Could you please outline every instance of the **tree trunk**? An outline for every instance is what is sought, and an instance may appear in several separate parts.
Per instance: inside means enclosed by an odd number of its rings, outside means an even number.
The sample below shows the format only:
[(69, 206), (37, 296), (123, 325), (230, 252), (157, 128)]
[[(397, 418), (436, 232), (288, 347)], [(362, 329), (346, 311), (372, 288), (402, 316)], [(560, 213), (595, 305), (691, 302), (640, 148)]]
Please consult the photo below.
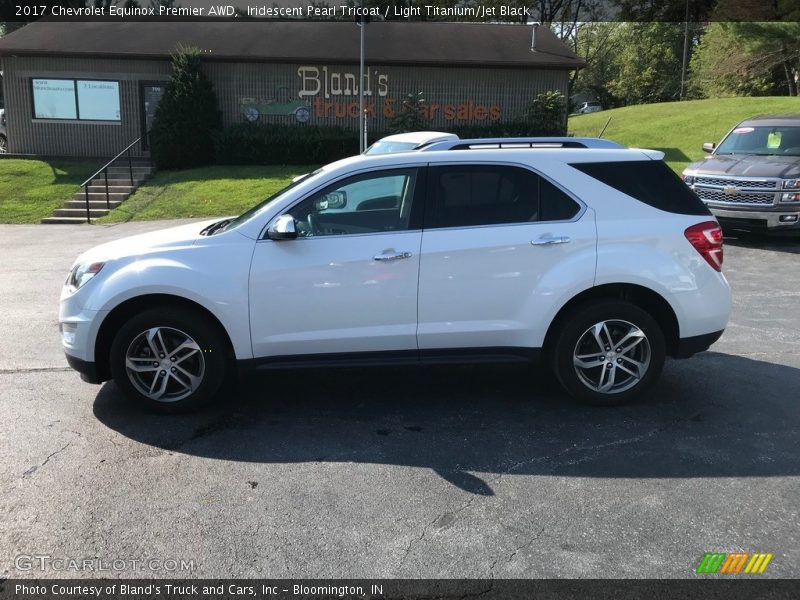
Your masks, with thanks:
[(790, 65), (788, 61), (784, 61), (783, 65), (786, 78), (789, 96), (794, 96), (798, 95), (797, 92), (796, 84), (794, 80), (794, 75), (793, 70)]

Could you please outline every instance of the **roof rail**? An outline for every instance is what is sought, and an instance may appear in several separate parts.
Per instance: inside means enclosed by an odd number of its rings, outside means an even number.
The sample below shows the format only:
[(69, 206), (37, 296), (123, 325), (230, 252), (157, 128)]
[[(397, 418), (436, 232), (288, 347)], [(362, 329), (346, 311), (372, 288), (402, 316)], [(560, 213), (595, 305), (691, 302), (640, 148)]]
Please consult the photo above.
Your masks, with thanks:
[(485, 149), (556, 148), (624, 149), (625, 146), (607, 139), (580, 137), (521, 137), (517, 138), (483, 138), (446, 140), (432, 143), (417, 150), (424, 152), (433, 151), (456, 150)]

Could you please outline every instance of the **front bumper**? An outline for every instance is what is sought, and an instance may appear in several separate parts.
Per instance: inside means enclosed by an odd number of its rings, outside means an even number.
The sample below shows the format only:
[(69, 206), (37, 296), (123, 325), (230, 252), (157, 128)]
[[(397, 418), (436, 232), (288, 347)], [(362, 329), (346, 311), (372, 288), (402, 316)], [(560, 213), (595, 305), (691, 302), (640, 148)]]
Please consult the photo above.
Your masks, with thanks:
[(721, 224), (755, 230), (778, 231), (800, 230), (800, 207), (786, 207), (786, 210), (773, 211), (745, 210), (733, 210), (716, 207), (708, 203), (708, 207)]
[(674, 354), (674, 358), (689, 358), (695, 354), (706, 350), (720, 338), (724, 331), (724, 329), (711, 333), (679, 339), (677, 347)]
[(103, 383), (99, 376), (98, 377), (96, 366), (94, 362), (89, 362), (65, 353), (67, 361), (70, 367), (77, 371), (84, 382), (95, 384)]
[(69, 366), (79, 372), (82, 380), (91, 383), (101, 383), (104, 379), (99, 372), (95, 360), (95, 344), (100, 326), (108, 311), (97, 311), (85, 308), (86, 298), (86, 292), (83, 288), (74, 294), (67, 294), (62, 292), (59, 309), (59, 329), (62, 346)]

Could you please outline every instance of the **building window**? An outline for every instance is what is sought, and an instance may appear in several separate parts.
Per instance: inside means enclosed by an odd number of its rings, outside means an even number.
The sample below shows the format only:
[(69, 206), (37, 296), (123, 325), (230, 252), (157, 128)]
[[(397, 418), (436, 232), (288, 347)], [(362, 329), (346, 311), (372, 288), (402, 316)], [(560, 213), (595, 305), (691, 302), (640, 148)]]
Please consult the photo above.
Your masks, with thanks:
[(120, 121), (119, 81), (59, 79), (32, 79), (33, 106), (34, 118), (39, 119)]

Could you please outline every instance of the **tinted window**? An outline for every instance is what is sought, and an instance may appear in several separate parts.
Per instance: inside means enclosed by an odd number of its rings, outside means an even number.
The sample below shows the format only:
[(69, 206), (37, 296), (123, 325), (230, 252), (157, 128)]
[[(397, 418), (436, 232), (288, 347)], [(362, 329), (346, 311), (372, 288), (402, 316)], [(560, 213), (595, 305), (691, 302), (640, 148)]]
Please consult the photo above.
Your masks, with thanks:
[(581, 207), (552, 184), (527, 169), (508, 166), (464, 165), (430, 167), (430, 192), (433, 203), (432, 213), (426, 227), (457, 227), (532, 222), (537, 221), (571, 219)]
[(702, 202), (664, 162), (653, 160), (606, 162), (572, 164), (571, 166), (611, 187), (644, 203), (664, 211), (680, 214), (697, 215), (710, 215), (709, 209)]
[(539, 178), (540, 208), (540, 221), (549, 221), (568, 220), (573, 218), (580, 211), (580, 206), (565, 193), (546, 179)]
[(406, 230), (411, 228), (412, 216), (412, 205), (416, 188), (417, 169), (399, 169), (374, 173), (347, 178), (312, 195), (288, 211), (295, 220), (298, 233), (301, 237), (315, 237), (329, 235), (359, 234)]

